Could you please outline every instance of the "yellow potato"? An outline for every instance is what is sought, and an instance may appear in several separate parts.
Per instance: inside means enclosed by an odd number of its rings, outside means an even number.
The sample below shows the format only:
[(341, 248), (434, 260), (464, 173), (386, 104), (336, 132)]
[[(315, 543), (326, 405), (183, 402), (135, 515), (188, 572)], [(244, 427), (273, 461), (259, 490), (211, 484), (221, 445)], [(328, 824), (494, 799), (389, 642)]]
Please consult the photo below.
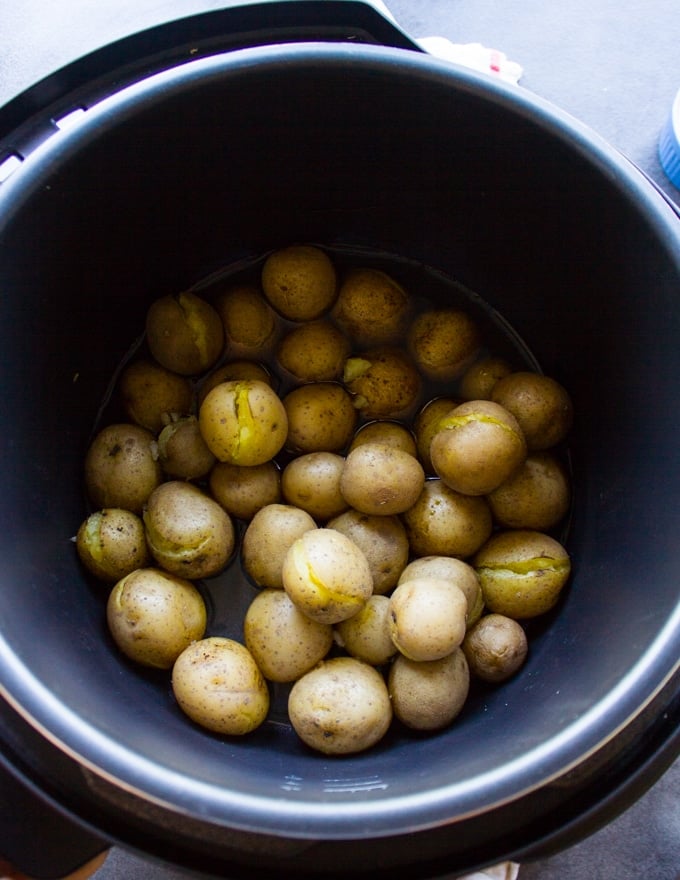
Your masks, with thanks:
[(193, 641), (203, 636), (207, 619), (206, 609), (202, 596), (193, 583), (168, 572), (153, 568), (136, 569), (120, 580), (112, 589), (108, 599), (106, 613), (109, 630), (119, 649), (128, 657), (141, 665), (166, 669), (172, 666), (177, 656)]
[(350, 353), (350, 341), (329, 319), (323, 318), (295, 326), (282, 338), (276, 349), (276, 358), (280, 368), (299, 382), (316, 382), (337, 380), (341, 378), (345, 361)]
[(124, 509), (108, 508), (89, 515), (79, 528), (76, 537), (76, 548), (80, 560), (91, 573), (104, 582), (115, 583), (126, 575), (139, 568), (144, 568), (150, 560), (146, 539), (143, 521), (138, 515)]
[(257, 594), (248, 608), (244, 620), (244, 636), (246, 645), (264, 676), (270, 681), (281, 682), (295, 681), (325, 657), (333, 643), (333, 631), (330, 625), (317, 622), (302, 613), (283, 590), (268, 588)]
[(200, 407), (199, 422), (201, 433), (208, 447), (218, 460), (246, 466), (261, 464), (272, 459), (282, 448), (288, 434), (288, 420), (282, 402), (270, 386), (258, 380), (234, 380), (219, 384), (208, 393)]
[(340, 490), (348, 505), (366, 514), (390, 516), (405, 512), (417, 501), (423, 489), (425, 476), (422, 466), (414, 456), (404, 450), (377, 443), (361, 445), (350, 452), (345, 460), (340, 479)]
[(363, 347), (396, 343), (404, 334), (411, 311), (411, 299), (406, 290), (384, 271), (367, 267), (350, 269), (342, 281), (337, 299), (332, 311), (333, 318), (346, 334), (351, 337), (356, 346)]
[(181, 376), (150, 360), (140, 359), (129, 364), (121, 374), (118, 384), (118, 392), (124, 412), (130, 420), (155, 434), (159, 433), (172, 417), (191, 413), (193, 404), (193, 392), (191, 382), (187, 377)]
[(389, 611), (389, 598), (384, 595), (372, 595), (361, 610), (350, 618), (335, 624), (335, 640), (348, 654), (373, 666), (381, 666), (398, 652), (391, 638)]
[(215, 302), (215, 307), (223, 323), (225, 338), (225, 350), (229, 358), (256, 359), (263, 358), (274, 346), (278, 332), (278, 319), (274, 311), (256, 286), (248, 284), (236, 284), (219, 294)]
[(389, 671), (388, 686), (395, 717), (408, 727), (416, 730), (431, 731), (446, 727), (459, 715), (468, 697), (470, 681), (470, 673), (465, 656), (460, 647), (440, 660), (420, 662), (413, 661), (400, 654), (396, 657)]
[(407, 564), (410, 550), (405, 527), (398, 516), (367, 515), (356, 510), (351, 509), (328, 521), (327, 526), (343, 533), (362, 550), (369, 564), (373, 580), (373, 593), (382, 595), (388, 593), (397, 583), (400, 573)]
[(291, 505), (277, 503), (265, 506), (254, 515), (243, 536), (241, 548), (241, 557), (243, 568), (256, 584), (263, 587), (283, 588), (282, 570), (285, 557), (292, 544), (307, 531), (318, 528), (315, 521), (308, 513)]
[(435, 308), (425, 310), (416, 316), (409, 329), (408, 338), (408, 348), (418, 368), (425, 377), (434, 381), (451, 381), (458, 377), (466, 369), (477, 354), (481, 343), (479, 330), (475, 321), (465, 312), (456, 308)]
[(319, 317), (331, 308), (337, 296), (337, 282), (335, 268), (329, 257), (318, 247), (307, 245), (293, 245), (276, 251), (267, 258), (263, 266), (261, 280), (263, 291), (268, 301), (283, 317), (299, 322), (311, 320)]
[(358, 418), (351, 397), (342, 385), (332, 382), (318, 382), (305, 384), (292, 390), (284, 397), (283, 402), (288, 422), (288, 433), (285, 443), (287, 450), (296, 453), (307, 453), (321, 451), (339, 453), (347, 447), (353, 435)]
[(230, 515), (243, 520), (251, 520), (259, 510), (270, 504), (275, 504), (281, 502), (280, 471), (275, 462), (269, 461), (262, 464), (252, 466), (236, 465), (225, 462), (217, 462), (209, 474), (209, 487), (213, 497)]
[(496, 402), (512, 413), (517, 420), (526, 439), (527, 447), (532, 451), (549, 449), (562, 441), (570, 430), (573, 420), (573, 405), (570, 396), (564, 387), (553, 378), (540, 374), (527, 371), (512, 372), (494, 385), (491, 397)]
[(416, 578), (431, 577), (449, 580), (456, 584), (466, 596), (467, 602), (467, 629), (478, 620), (483, 611), (484, 603), (480, 580), (474, 568), (468, 563), (460, 559), (449, 556), (425, 556), (414, 559), (403, 570), (399, 578), (399, 583)]
[(181, 375), (192, 376), (200, 374), (212, 367), (222, 353), (224, 342), (224, 331), (220, 317), (212, 305), (192, 292), (183, 292), (177, 295), (163, 296), (152, 303), (148, 310), (146, 320), (146, 337), (149, 348), (156, 361), (166, 368)]
[(281, 489), (285, 501), (306, 511), (317, 521), (324, 522), (333, 517), (337, 516), (347, 509), (349, 505), (340, 491), (340, 485), (345, 459), (340, 455), (330, 452), (312, 452), (294, 458), (285, 467), (281, 476)]
[(234, 640), (213, 636), (195, 642), (187, 647), (175, 661), (172, 672), (172, 687), (178, 706), (196, 723), (216, 733), (237, 736), (248, 734), (261, 725), (266, 718), (269, 708), (269, 694), (266, 682), (252, 656), (245, 646)]
[(398, 585), (389, 598), (390, 631), (392, 640), (399, 652), (416, 661), (437, 660), (453, 652), (462, 642), (466, 632), (467, 598), (461, 589), (452, 581), (441, 578), (422, 577), (403, 581)]
[(392, 710), (386, 684), (381, 674), (372, 666), (352, 657), (337, 657), (324, 661), (300, 678), (292, 687), (288, 702), (288, 711), (291, 723), (298, 736), (310, 747), (325, 754), (350, 754), (364, 751), (379, 742), (388, 730), (392, 717)]
[(517, 621), (503, 615), (491, 613), (483, 617), (468, 631), (462, 645), (471, 672), (475, 677), (488, 682), (497, 683), (510, 678), (525, 662), (528, 651), (528, 643), (525, 631)]

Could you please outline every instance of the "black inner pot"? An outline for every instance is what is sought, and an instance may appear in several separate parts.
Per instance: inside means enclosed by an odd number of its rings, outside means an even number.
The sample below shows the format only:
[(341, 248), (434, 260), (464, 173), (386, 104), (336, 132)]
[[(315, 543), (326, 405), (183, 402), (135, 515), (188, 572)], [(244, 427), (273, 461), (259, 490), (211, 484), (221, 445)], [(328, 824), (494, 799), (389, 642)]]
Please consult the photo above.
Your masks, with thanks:
[[(209, 853), (304, 871), (377, 870), (365, 857), (385, 838), (378, 864), (416, 863), (451, 852), (451, 869), (496, 858), (510, 847), (512, 801), (541, 790), (606, 746), (616, 752), (616, 739), (674, 677), (680, 652), (680, 612), (677, 583), (678, 410), (675, 401), (680, 354), (680, 241), (677, 218), (637, 173), (590, 134), (525, 94), (413, 53), (378, 48), (310, 45), (257, 48), (195, 62), (146, 80), (91, 109), (82, 123), (38, 149), (0, 191), (3, 427), (0, 624), (3, 685), (12, 705), (82, 768), (93, 810), (134, 814), (138, 827), (155, 829), (140, 845), (154, 849), (168, 828), (165, 854)], [(295, 241), (394, 254), (447, 273), (481, 296), (527, 342), (543, 369), (571, 390), (577, 413), (571, 441), (576, 501), (567, 545), (573, 557), (573, 579), (558, 609), (533, 636), (527, 667), (504, 686), (479, 693), (449, 730), (424, 738), (398, 730), (368, 753), (334, 761), (309, 752), (276, 718), (245, 740), (218, 738), (192, 726), (174, 705), (167, 676), (143, 673), (125, 664), (109, 642), (103, 616), (105, 593), (81, 573), (71, 540), (85, 513), (82, 460), (107, 384), (141, 328), (151, 299), (186, 287), (211, 271)], [(505, 824), (484, 823), (487, 815), (504, 809)], [(415, 832), (419, 847), (393, 846)]]

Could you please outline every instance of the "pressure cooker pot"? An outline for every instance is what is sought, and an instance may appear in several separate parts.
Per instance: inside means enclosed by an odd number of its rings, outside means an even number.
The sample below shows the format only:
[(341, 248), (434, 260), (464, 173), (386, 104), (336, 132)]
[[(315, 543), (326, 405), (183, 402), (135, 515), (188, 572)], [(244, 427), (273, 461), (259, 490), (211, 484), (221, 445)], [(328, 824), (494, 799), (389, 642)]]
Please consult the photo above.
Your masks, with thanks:
[[(677, 756), (680, 744), (680, 647), (677, 376), (680, 372), (680, 226), (677, 212), (635, 168), (584, 126), (519, 88), (426, 55), (370, 6), (344, 2), (264, 4), (195, 17), (97, 52), (3, 110), (0, 161), (13, 157), (16, 168), (0, 186), (1, 399), (2, 417), (0, 652), (1, 726), (4, 769), (83, 843), (60, 871), (113, 841), (206, 875), (303, 877), (451, 875), (508, 858), (529, 858), (568, 846), (627, 807)], [(570, 391), (576, 415), (569, 443), (574, 504), (564, 537), (573, 571), (557, 608), (532, 629), (528, 662), (504, 685), (477, 688), (452, 726), (426, 737), (395, 726), (374, 749), (333, 759), (305, 748), (282, 716), (272, 717), (247, 738), (214, 735), (187, 721), (173, 700), (167, 674), (131, 666), (117, 651), (105, 627), (105, 593), (79, 566), (72, 538), (87, 512), (82, 461), (117, 371), (142, 331), (149, 303), (226, 269), (254, 265), (265, 253), (295, 242), (315, 243), (333, 255), (389, 265), (448, 304), (444, 277), (463, 289), (504, 335)], [(219, 586), (242, 601), (248, 586), (236, 562)], [(48, 872), (36, 851), (23, 854), (25, 870)], [(78, 109), (78, 120), (58, 131), (49, 121)], [(225, 614), (212, 624), (237, 635), (239, 624)]]

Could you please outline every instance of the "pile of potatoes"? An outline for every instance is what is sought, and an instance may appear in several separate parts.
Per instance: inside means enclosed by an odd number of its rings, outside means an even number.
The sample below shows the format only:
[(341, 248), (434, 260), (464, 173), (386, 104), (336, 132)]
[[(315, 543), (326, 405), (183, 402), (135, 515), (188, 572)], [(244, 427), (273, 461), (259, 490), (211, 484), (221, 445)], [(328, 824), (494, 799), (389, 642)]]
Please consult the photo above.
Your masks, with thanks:
[[(338, 265), (320, 246), (291, 245), (262, 258), (256, 281), (229, 280), (157, 299), (146, 313), (145, 347), (122, 368), (114, 390), (122, 418), (99, 429), (85, 456), (85, 480), (92, 512), (79, 527), (75, 542), (81, 564), (110, 587), (105, 617), (119, 651), (138, 664), (169, 670), (177, 704), (195, 722), (218, 734), (243, 735), (262, 725), (270, 709), (269, 683), (287, 683), (289, 722), (305, 744), (328, 755), (368, 749), (383, 737), (394, 718), (413, 730), (434, 731), (449, 725), (464, 706), (472, 680), (500, 683), (516, 673), (528, 654), (525, 622), (552, 609), (571, 573), (568, 552), (555, 536), (570, 507), (570, 486), (562, 455), (573, 416), (571, 397), (555, 379), (511, 364), (488, 349), (480, 325), (463, 307), (433, 305), (410, 292), (382, 268)], [(236, 555), (255, 592), (242, 624), (242, 643), (212, 630), (205, 591)]]

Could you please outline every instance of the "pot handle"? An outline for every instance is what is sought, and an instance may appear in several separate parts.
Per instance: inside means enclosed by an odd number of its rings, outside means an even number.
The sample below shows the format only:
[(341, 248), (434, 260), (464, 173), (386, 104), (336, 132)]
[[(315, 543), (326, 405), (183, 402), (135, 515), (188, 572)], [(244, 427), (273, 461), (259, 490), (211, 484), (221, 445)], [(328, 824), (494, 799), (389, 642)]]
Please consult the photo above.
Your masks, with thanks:
[(257, 2), (235, 0), (221, 9), (189, 16), (140, 31), (97, 49), (51, 74), (12, 99), (0, 109), (0, 184), (3, 179), (3, 167), (9, 173), (40, 143), (55, 132), (74, 112), (82, 110), (142, 79), (166, 69), (204, 56), (250, 47), (306, 41), (363, 43), (421, 52), (422, 48), (401, 29), (382, 0), (261, 0)]

